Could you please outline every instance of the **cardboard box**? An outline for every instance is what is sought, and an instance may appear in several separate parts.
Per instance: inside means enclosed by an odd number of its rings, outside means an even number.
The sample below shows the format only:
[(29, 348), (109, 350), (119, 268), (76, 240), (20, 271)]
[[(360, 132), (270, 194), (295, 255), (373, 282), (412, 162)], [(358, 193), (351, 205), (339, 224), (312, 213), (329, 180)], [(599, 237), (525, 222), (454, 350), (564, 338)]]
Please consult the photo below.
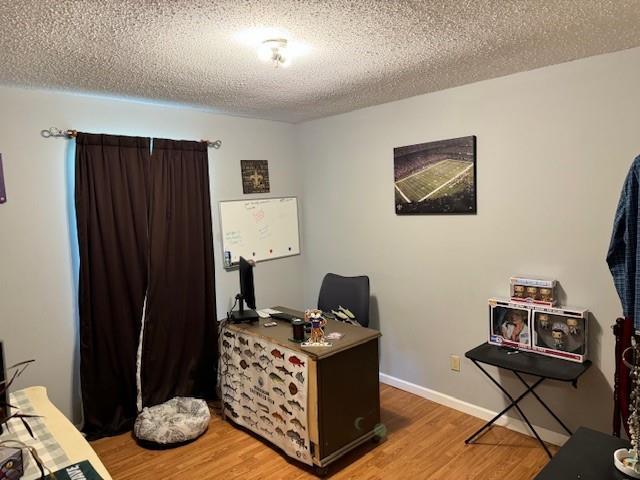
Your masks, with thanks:
[(564, 307), (533, 307), (533, 339), (532, 348), (535, 352), (554, 357), (581, 363), (587, 360), (588, 342), (588, 309)]
[(511, 301), (552, 307), (557, 304), (556, 280), (548, 279), (534, 278), (518, 276), (510, 278), (510, 291)]
[(526, 305), (516, 302), (511, 302), (510, 300), (493, 298), (489, 300), (489, 343), (491, 344), (521, 349), (531, 349), (531, 309)]

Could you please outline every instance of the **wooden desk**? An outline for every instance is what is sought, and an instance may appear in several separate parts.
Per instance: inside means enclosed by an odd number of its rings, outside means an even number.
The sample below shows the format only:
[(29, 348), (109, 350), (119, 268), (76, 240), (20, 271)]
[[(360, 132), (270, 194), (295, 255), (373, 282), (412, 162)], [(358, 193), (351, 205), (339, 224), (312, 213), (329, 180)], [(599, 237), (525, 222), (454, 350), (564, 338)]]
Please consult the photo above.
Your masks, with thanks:
[[(263, 326), (269, 319), (261, 319), (255, 324), (228, 324), (230, 330), (265, 339), (292, 350), (302, 352), (309, 357), (308, 407), (307, 412), (313, 464), (323, 468), (357, 446), (375, 437), (380, 428), (379, 367), (378, 346), (379, 331), (328, 320), (325, 333), (337, 332), (344, 333), (343, 339), (331, 341), (332, 347), (304, 347), (289, 340), (292, 336), (292, 328), (289, 322), (277, 320), (278, 326), (267, 328)], [(276, 305), (276, 310), (302, 317), (304, 313)]]

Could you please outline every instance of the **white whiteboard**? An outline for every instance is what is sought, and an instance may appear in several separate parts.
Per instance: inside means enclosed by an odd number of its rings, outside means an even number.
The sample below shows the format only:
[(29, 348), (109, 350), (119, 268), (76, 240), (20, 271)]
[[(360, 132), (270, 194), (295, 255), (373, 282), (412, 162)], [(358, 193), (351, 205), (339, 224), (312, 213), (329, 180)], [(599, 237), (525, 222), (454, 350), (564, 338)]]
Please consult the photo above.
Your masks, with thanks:
[(298, 215), (298, 203), (296, 197), (227, 201), (220, 202), (220, 218), (224, 259), (230, 251), (232, 264), (238, 264), (240, 255), (248, 260), (260, 261), (300, 254)]

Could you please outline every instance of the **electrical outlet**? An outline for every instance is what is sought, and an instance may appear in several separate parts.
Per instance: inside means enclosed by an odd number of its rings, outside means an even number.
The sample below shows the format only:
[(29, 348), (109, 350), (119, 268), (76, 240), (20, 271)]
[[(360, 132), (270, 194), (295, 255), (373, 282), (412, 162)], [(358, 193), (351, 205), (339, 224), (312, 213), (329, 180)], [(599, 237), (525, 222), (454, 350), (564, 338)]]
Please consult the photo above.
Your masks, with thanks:
[(457, 355), (451, 355), (450, 358), (450, 366), (451, 370), (456, 372), (460, 372), (460, 357)]

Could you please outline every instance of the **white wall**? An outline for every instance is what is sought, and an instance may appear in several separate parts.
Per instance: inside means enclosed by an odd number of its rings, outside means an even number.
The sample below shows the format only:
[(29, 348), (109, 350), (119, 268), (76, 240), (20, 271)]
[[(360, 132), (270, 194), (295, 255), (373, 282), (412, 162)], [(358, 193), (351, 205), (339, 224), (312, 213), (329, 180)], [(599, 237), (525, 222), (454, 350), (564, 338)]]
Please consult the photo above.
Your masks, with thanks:
[[(34, 357), (38, 362), (26, 372), (19, 385), (45, 385), (53, 402), (76, 422), (80, 421), (77, 352), (77, 318), (72, 251), (75, 236), (73, 210), (73, 142), (62, 139), (43, 139), (39, 131), (53, 126), (89, 132), (147, 136), (180, 139), (221, 139), (224, 143), (220, 150), (210, 149), (210, 166), (218, 310), (220, 318), (229, 308), (231, 299), (238, 290), (237, 272), (223, 271), (217, 201), (242, 197), (239, 159), (269, 159), (272, 196), (301, 194), (295, 151), (295, 127), (289, 124), (216, 115), (200, 111), (90, 97), (0, 87), (0, 151), (3, 156), (8, 202), (0, 207), (0, 338), (6, 342), (7, 363)], [(261, 306), (283, 304), (302, 307), (302, 260), (299, 256), (260, 263), (255, 273), (257, 303)]]
[[(569, 304), (591, 308), (591, 357), (595, 364), (575, 391), (568, 385), (550, 383), (540, 391), (571, 427), (586, 425), (609, 431), (612, 407), (613, 337), (609, 327), (622, 312), (605, 260), (615, 208), (628, 167), (640, 150), (638, 77), (640, 73), (640, 48), (577, 61), (425, 95), (302, 124), (297, 137), (304, 179), (305, 303), (315, 303), (322, 276), (327, 272), (370, 275), (374, 298), (374, 326), (381, 328), (381, 372), (498, 411), (505, 403), (501, 393), (466, 359), (459, 374), (449, 371), (449, 354), (461, 354), (484, 341), (488, 330), (487, 297), (508, 294), (508, 279), (513, 273), (557, 277)], [(477, 134), (478, 215), (468, 216), (396, 216), (394, 212), (393, 147)], [(533, 400), (525, 404), (536, 424), (560, 431)], [(500, 372), (501, 379), (510, 388), (521, 388), (513, 376)]]

